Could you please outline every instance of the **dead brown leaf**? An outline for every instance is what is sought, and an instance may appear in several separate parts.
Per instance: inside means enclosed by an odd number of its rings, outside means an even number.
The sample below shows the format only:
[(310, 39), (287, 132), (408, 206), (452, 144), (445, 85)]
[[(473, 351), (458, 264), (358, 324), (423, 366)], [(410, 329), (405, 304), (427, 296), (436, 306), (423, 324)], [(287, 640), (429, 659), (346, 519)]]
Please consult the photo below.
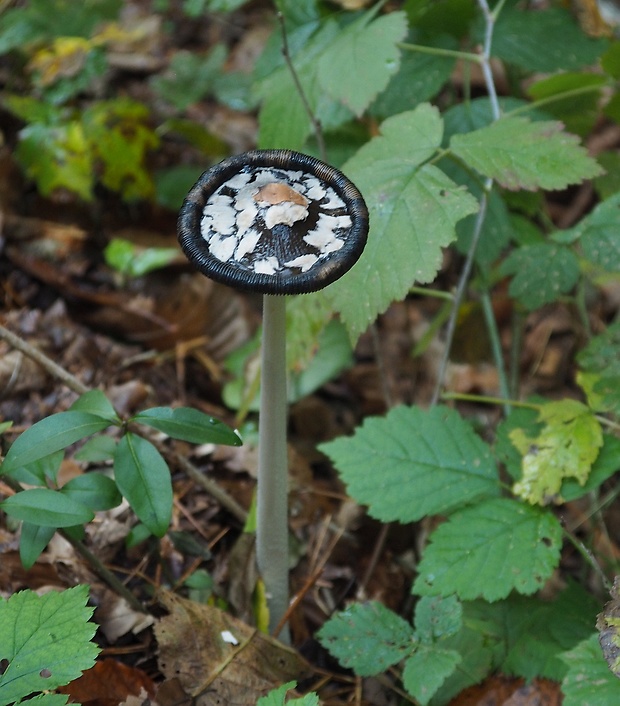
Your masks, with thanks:
[(195, 706), (220, 703), (230, 706), (254, 706), (258, 698), (282, 683), (300, 678), (309, 672), (309, 667), (296, 651), (261, 633), (234, 617), (216, 608), (186, 600), (170, 592), (162, 592), (159, 596), (160, 603), (170, 612), (154, 628), (159, 647), (159, 668), (167, 679), (177, 678), (186, 692), (195, 699)]
[(450, 702), (449, 706), (560, 706), (562, 702), (562, 696), (559, 684), (546, 679), (535, 679), (527, 685), (524, 680), (501, 675), (497, 675), (487, 679), (480, 684), (469, 688), (465, 690)]

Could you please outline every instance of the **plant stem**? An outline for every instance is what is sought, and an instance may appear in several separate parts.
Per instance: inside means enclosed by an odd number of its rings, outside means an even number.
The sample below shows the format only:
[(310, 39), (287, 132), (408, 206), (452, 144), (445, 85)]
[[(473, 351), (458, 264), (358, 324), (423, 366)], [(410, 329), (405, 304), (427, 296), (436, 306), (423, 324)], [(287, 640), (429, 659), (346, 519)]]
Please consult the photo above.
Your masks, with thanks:
[[(510, 393), (503, 355), (500, 337), (489, 291), (485, 281), (484, 286), (481, 292), (481, 303), (488, 333), (490, 340), (493, 358), (498, 372), (498, 382), (500, 395), (507, 400), (510, 398)], [(507, 415), (510, 411), (510, 405), (507, 401), (504, 405), (504, 414)]]
[(429, 46), (412, 43), (400, 42), (397, 46), (401, 49), (438, 56), (460, 59), (475, 63), (481, 63), (481, 56), (474, 53)]
[(540, 411), (544, 405), (535, 403), (484, 395), (480, 395), (465, 393), (444, 393), (441, 399), (450, 400), (454, 400), (467, 401), (481, 404), (504, 405), (508, 405), (516, 407)]
[[(258, 568), (265, 585), (270, 616), (269, 621), (270, 631), (274, 631), (287, 609), (289, 600), (288, 581), (289, 552), (288, 547), (288, 473), (286, 436), (287, 406), (286, 375), (286, 304), (284, 296), (264, 295), (263, 300), (262, 362), (259, 419), (259, 450), (257, 496), (257, 558)], [(286, 643), (291, 642), (286, 625), (279, 638)]]

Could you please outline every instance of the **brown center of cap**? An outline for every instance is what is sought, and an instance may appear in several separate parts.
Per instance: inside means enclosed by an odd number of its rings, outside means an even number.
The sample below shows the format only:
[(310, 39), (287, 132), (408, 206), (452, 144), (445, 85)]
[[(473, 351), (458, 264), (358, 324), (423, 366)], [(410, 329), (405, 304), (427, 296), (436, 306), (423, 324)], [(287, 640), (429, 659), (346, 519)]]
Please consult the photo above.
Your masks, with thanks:
[(273, 182), (267, 184), (259, 189), (253, 197), (256, 202), (265, 202), (274, 205), (286, 202), (297, 204), (303, 206), (308, 206), (309, 200), (300, 193), (286, 184), (279, 182)]

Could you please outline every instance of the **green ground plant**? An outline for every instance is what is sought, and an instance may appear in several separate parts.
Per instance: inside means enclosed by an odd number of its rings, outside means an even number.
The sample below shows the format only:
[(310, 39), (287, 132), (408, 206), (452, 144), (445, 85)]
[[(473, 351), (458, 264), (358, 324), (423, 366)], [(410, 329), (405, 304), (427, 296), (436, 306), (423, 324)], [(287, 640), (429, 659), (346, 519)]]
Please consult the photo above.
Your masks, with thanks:
[[(445, 298), (446, 345), (431, 409), (399, 405), (382, 417), (367, 418), (352, 436), (322, 445), (355, 500), (381, 522), (414, 522), (430, 517), (441, 518), (416, 566), (414, 616), (404, 618), (376, 602), (350, 605), (330, 618), (318, 634), (323, 645), (346, 667), (363, 676), (396, 671), (414, 703), (441, 706), (461, 690), (497, 670), (527, 678), (545, 676), (561, 682), (565, 706), (615, 706), (620, 698), (620, 683), (609, 668), (620, 641), (612, 610), (600, 644), (595, 621), (604, 601), (573, 581), (551, 601), (537, 594), (559, 567), (562, 546), (573, 543), (604, 590), (619, 571), (616, 563), (606, 565), (562, 523), (564, 504), (578, 499), (589, 503), (589, 513), (598, 514), (618, 497), (611, 478), (620, 468), (620, 322), (610, 317), (593, 329), (587, 306), (620, 273), (620, 159), (612, 149), (591, 157), (583, 143), (601, 123), (620, 123), (620, 41), (587, 35), (562, 2), (535, 11), (513, 0), (407, 0), (346, 13), (321, 0), (276, 0), (273, 33), (251, 76), (240, 79), (234, 92), (222, 72), (226, 51), (218, 46), (205, 57), (177, 56), (174, 66), (189, 94), (164, 77), (152, 88), (176, 113), (157, 124), (146, 105), (114, 99), (77, 105), (74, 99), (91, 77), (105, 72), (107, 35), (96, 28), (99, 21), (115, 22), (120, 3), (107, 0), (84, 2), (89, 12), (49, 25), (49, 0), (37, 0), (13, 11), (0, 37), (0, 52), (23, 58), (30, 43), (46, 52), (84, 52), (82, 68), (70, 77), (45, 78), (43, 55), (21, 75), (33, 95), (4, 97), (3, 106), (23, 121), (15, 156), (43, 195), (62, 187), (87, 200), (93, 198), (96, 181), (127, 199), (146, 198), (173, 205), (200, 170), (170, 182), (162, 193), (147, 168), (147, 157), (171, 131), (184, 136), (211, 160), (223, 146), (186, 118), (187, 103), (208, 93), (245, 110), (257, 106), (260, 148), (287, 148), (312, 153), (341, 168), (366, 195), (372, 226), (366, 251), (352, 272), (320, 293), (299, 297), (288, 309), (293, 368), (337, 313), (351, 344), (394, 302), (421, 291)], [(506, 282), (515, 309), (513, 335), (518, 342), (526, 316), (552, 304), (568, 307), (581, 344), (576, 360), (574, 399), (520, 398), (517, 345), (505, 361), (491, 299), (499, 282)], [(499, 407), (505, 413), (489, 444), (441, 391), (458, 315), (467, 299), (480, 303), (499, 380), (498, 397), (471, 400)], [(588, 179), (593, 185), (592, 207), (571, 227), (557, 228), (548, 214), (544, 193), (574, 188)], [(460, 256), (460, 275), (453, 293), (421, 289), (438, 275), (446, 247)], [(90, 431), (57, 447), (121, 422), (104, 407), (63, 412), (92, 417)], [(186, 1), (186, 15), (233, 10), (244, 2)], [(228, 398), (232, 405), (249, 410), (256, 392), (236, 387)], [(28, 477), (46, 486), (53, 472), (28, 468)], [(18, 472), (19, 439), (7, 456), (9, 472)], [(105, 481), (95, 494), (111, 498), (118, 490)], [(458, 66), (462, 80), (457, 88), (451, 80)], [(117, 162), (125, 152), (132, 157), (120, 168)], [(58, 17), (67, 4), (54, 0)], [(70, 36), (82, 38), (83, 44), (67, 43)], [(62, 502), (77, 500), (65, 491)]]

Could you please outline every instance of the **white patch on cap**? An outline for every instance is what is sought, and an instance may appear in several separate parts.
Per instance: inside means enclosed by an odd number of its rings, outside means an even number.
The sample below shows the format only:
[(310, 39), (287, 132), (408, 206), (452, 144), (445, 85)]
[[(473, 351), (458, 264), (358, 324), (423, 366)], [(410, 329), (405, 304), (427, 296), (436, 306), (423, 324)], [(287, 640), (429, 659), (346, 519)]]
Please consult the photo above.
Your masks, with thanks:
[(318, 256), (311, 254), (306, 254), (298, 257), (288, 262), (284, 263), (285, 267), (296, 268), (300, 268), (302, 272), (308, 271), (318, 260)]
[(254, 230), (248, 230), (240, 240), (235, 251), (235, 260), (240, 260), (248, 253), (252, 253), (261, 236), (261, 232)]
[(228, 196), (214, 195), (208, 202), (203, 212), (203, 216), (212, 218), (212, 230), (222, 235), (231, 235), (236, 226), (236, 212), (232, 205), (232, 198)]
[(248, 172), (242, 172), (231, 177), (224, 185), (229, 188), (234, 189), (240, 189), (247, 185), (251, 178), (252, 174)]
[(305, 219), (308, 214), (308, 210), (306, 206), (286, 201), (271, 206), (267, 209), (264, 215), (265, 224), (268, 229), (272, 229), (275, 225), (282, 224), (291, 226), (296, 222)]
[(255, 272), (261, 274), (274, 275), (280, 268), (278, 260), (276, 257), (272, 256), (260, 261), (255, 262), (253, 266)]
[(220, 238), (214, 235), (209, 242), (210, 252), (218, 259), (223, 262), (229, 261), (233, 254), (238, 240), (233, 236), (225, 238)]
[(326, 188), (326, 197), (329, 199), (327, 203), (323, 204), (323, 208), (330, 209), (345, 208), (345, 203), (331, 187)]
[(329, 216), (321, 213), (316, 228), (304, 236), (303, 240), (320, 251), (321, 255), (325, 255), (343, 248), (344, 240), (338, 237), (336, 231), (340, 228), (345, 228), (351, 225), (351, 219), (347, 216)]

